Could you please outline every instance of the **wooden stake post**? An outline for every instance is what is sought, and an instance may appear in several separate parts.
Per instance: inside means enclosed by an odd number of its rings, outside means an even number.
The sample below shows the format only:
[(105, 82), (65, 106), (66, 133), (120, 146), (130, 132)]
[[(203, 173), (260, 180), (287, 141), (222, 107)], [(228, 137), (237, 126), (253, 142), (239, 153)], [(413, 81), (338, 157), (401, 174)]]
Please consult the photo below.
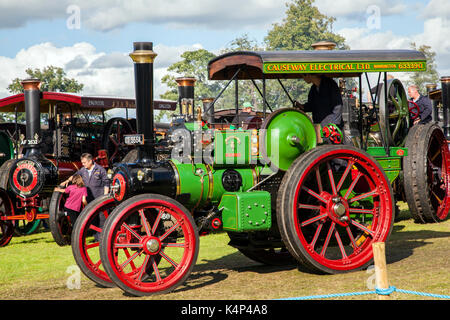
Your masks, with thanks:
[[(389, 287), (387, 272), (386, 262), (385, 249), (385, 242), (377, 242), (372, 244), (373, 251), (374, 257), (375, 269), (376, 283), (376, 287), (380, 289), (388, 289)], [(379, 300), (390, 300), (390, 295), (378, 295)]]

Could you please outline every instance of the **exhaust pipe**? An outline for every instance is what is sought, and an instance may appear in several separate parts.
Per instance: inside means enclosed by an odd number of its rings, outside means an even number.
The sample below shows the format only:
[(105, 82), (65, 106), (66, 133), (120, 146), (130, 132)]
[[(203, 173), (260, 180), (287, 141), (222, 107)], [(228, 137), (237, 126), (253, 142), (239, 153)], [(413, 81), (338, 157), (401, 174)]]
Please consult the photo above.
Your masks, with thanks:
[[(438, 102), (435, 100), (430, 99), (432, 103), (432, 121), (435, 122), (439, 122), (439, 118), (438, 107), (437, 109)], [(430, 93), (435, 90), (436, 90), (437, 86), (436, 84), (433, 84), (429, 83), (431, 84), (426, 84), (426, 88), (428, 96), (429, 99), (430, 97)]]
[(186, 121), (194, 120), (194, 87), (196, 79), (192, 77), (182, 77), (175, 79), (178, 85), (178, 90), (179, 96), (178, 101), (180, 108), (180, 114), (185, 117)]
[(446, 77), (441, 77), (440, 82), (441, 80), (442, 96), (442, 100), (443, 122), (443, 127), (446, 138), (448, 140), (450, 139), (449, 134), (450, 134), (449, 121), (450, 96), (450, 76), (444, 76)]
[(130, 55), (134, 63), (136, 106), (136, 115), (137, 133), (143, 135), (144, 139), (143, 145), (138, 146), (138, 158), (137, 162), (147, 163), (151, 163), (155, 162), (155, 148), (153, 96), (153, 64), (154, 60), (157, 55), (153, 50), (153, 42), (133, 42), (134, 51)]
[(40, 148), (41, 133), (40, 120), (40, 96), (41, 94), (40, 89), (41, 81), (38, 79), (26, 79), (21, 82), (24, 89), (24, 101), (25, 105), (26, 125), (26, 143), (24, 147), (26, 149), (24, 157), (41, 157), (42, 155)]

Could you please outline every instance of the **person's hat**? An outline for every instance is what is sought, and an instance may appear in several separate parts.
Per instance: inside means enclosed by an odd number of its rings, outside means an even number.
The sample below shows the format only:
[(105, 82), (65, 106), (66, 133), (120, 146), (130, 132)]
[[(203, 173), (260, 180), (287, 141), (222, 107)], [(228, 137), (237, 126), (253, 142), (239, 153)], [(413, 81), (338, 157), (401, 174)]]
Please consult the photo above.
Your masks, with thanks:
[(244, 108), (248, 108), (248, 107), (252, 108), (252, 104), (249, 102), (244, 102), (243, 105)]

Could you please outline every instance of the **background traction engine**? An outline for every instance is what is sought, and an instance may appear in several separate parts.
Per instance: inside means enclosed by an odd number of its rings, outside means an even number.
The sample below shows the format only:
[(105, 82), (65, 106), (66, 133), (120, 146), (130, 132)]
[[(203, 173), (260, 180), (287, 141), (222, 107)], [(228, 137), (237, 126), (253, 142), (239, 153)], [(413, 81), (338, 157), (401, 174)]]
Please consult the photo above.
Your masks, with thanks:
[[(85, 275), (98, 284), (106, 287), (117, 286), (129, 294), (141, 296), (169, 292), (185, 281), (189, 276), (197, 259), (199, 247), (199, 234), (216, 230), (228, 232), (231, 244), (251, 259), (268, 264), (300, 263), (313, 272), (336, 273), (360, 269), (370, 265), (372, 258), (371, 244), (375, 241), (385, 241), (392, 230), (392, 213), (393, 201), (390, 183), (381, 167), (373, 157), (354, 147), (328, 145), (316, 146), (316, 134), (312, 121), (303, 112), (290, 108), (278, 110), (266, 118), (260, 129), (240, 130), (225, 129), (209, 130), (215, 124), (191, 124), (194, 131), (184, 130), (187, 139), (175, 140), (171, 158), (157, 161), (153, 131), (153, 61), (156, 55), (152, 49), (152, 43), (138, 41), (130, 55), (134, 62), (136, 99), (137, 133), (132, 140), (138, 142), (136, 158), (129, 162), (116, 164), (112, 173), (112, 193), (89, 203), (76, 221), (72, 235), (72, 247), (75, 259)], [(183, 153), (183, 143), (191, 142), (192, 134), (205, 143), (193, 143), (194, 149)]]
[(53, 202), (47, 203), (56, 185), (76, 172), (81, 166), (81, 162), (55, 160), (46, 158), (42, 151), (42, 137), (40, 125), (40, 92), (39, 87), (40, 81), (36, 79), (23, 80), (26, 121), (26, 135), (22, 143), (24, 153), (23, 157), (6, 161), (1, 168), (1, 176), (0, 198), (1, 202), (0, 213), (0, 247), (8, 244), (12, 237), (19, 221), (24, 221), (28, 229), (37, 227), (40, 219), (49, 219), (49, 213), (43, 213), (43, 208), (51, 206)]

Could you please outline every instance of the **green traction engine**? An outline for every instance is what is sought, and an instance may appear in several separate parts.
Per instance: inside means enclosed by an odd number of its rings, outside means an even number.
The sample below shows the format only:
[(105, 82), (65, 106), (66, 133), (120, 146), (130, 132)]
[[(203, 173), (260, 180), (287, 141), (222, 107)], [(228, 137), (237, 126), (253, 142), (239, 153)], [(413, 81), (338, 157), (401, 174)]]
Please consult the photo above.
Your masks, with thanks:
[[(75, 260), (84, 274), (99, 285), (106, 287), (118, 286), (127, 293), (139, 296), (170, 292), (188, 278), (196, 262), (199, 250), (199, 236), (214, 231), (228, 232), (230, 244), (252, 260), (271, 265), (301, 264), (313, 273), (337, 273), (363, 269), (372, 262), (372, 242), (386, 241), (393, 227), (394, 195), (390, 180), (399, 175), (398, 165), (405, 148), (391, 148), (393, 157), (385, 156), (385, 162), (376, 160), (374, 156), (352, 145), (318, 144), (318, 132), (307, 114), (293, 108), (280, 109), (263, 118), (260, 125), (255, 127), (229, 126), (202, 122), (200, 109), (195, 118), (193, 99), (193, 82), (182, 82), (180, 90), (180, 115), (173, 120), (169, 132), (170, 141), (156, 141), (153, 134), (153, 62), (156, 56), (151, 42), (136, 42), (130, 55), (134, 63), (135, 78), (137, 134), (125, 136), (125, 140), (136, 145), (136, 152), (124, 162), (116, 164), (109, 173), (112, 181), (111, 193), (95, 200), (87, 205), (76, 222), (72, 235), (72, 247)], [(170, 153), (163, 156), (155, 151), (161, 142), (168, 146)], [(213, 120), (210, 103), (203, 113), (209, 120)], [(381, 166), (394, 169), (388, 176)]]

